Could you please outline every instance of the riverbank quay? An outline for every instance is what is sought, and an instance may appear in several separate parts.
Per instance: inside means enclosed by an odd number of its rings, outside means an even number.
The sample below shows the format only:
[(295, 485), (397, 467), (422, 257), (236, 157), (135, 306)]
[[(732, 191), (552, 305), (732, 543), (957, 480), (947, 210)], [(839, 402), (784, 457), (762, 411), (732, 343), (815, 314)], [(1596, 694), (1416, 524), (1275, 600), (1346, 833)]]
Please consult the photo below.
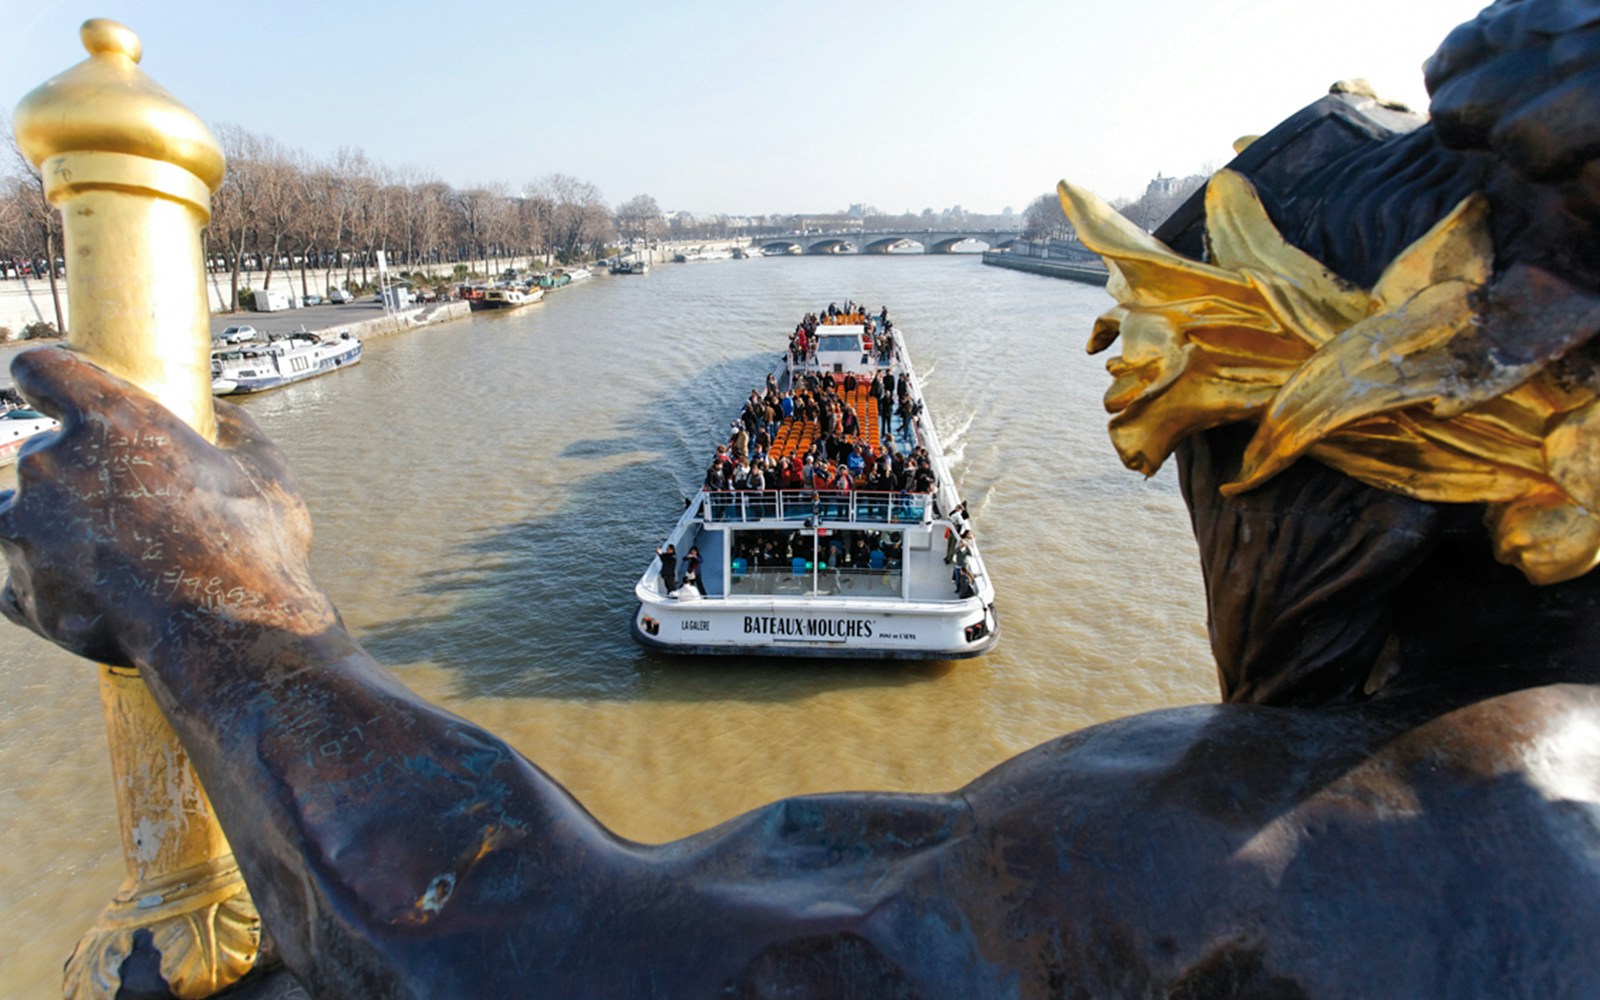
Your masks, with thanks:
[[(210, 320), (210, 333), (214, 340), (229, 326), (251, 325), (262, 339), (275, 335), (285, 335), (303, 330), (332, 339), (346, 333), (363, 341), (467, 318), (470, 314), (469, 303), (456, 300), (385, 311), (381, 305), (369, 303), (308, 307), (297, 310), (269, 313), (214, 314)], [(65, 344), (63, 337), (0, 343), (0, 388), (11, 388), (10, 362), (18, 352), (35, 347)]]
[(444, 302), (421, 304), (397, 310), (387, 310), (381, 305), (370, 301), (340, 305), (325, 305), (265, 313), (242, 312), (231, 314), (213, 314), (210, 319), (210, 333), (214, 340), (229, 326), (250, 325), (263, 338), (269, 335), (285, 335), (303, 330), (328, 336), (336, 336), (347, 333), (364, 341), (392, 334), (466, 318), (470, 313), (470, 305), (462, 299)]
[(983, 251), (982, 260), (984, 264), (1075, 281), (1086, 284), (1104, 286), (1109, 281), (1109, 273), (1104, 265), (1080, 261), (1012, 253), (1008, 251)]
[[(331, 280), (323, 269), (309, 269), (303, 277), (298, 267), (273, 270), (269, 286), (265, 271), (242, 271), (239, 278), (239, 289), (270, 288), (287, 292), (291, 303), (291, 309), (270, 313), (244, 309), (230, 313), (228, 309), (232, 295), (232, 274), (226, 270), (210, 271), (205, 276), (207, 302), (214, 319), (219, 317), (228, 320), (222, 324), (244, 323), (260, 326), (255, 320), (270, 316), (295, 318), (289, 329), (298, 329), (300, 319), (307, 315), (307, 308), (300, 305), (308, 294), (326, 299), (331, 289), (345, 287), (346, 273), (342, 268), (334, 271)], [(15, 335), (30, 325), (41, 322), (58, 326), (48, 278), (20, 277), (0, 279), (0, 328), (8, 329)], [(491, 267), (525, 269), (538, 266), (537, 259), (522, 256), (489, 262)], [(64, 277), (59, 281), (63, 322), (70, 327), (70, 307)], [(456, 263), (434, 265), (417, 270), (438, 275), (453, 275)], [(362, 272), (358, 269), (347, 277), (358, 284), (362, 279)], [(377, 272), (371, 268), (364, 274), (367, 281), (377, 281)], [(397, 280), (401, 269), (390, 268), (390, 280)], [(473, 280), (484, 280), (482, 271), (473, 271)], [(483, 262), (461, 262), (471, 268), (480, 267)]]

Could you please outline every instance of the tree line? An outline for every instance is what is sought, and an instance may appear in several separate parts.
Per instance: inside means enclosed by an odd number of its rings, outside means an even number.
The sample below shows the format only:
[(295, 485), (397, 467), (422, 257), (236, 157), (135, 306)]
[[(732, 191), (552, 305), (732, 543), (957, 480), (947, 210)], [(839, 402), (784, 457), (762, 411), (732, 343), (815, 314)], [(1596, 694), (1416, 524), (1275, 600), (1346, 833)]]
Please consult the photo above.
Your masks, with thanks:
[[(313, 158), (268, 136), (225, 125), (216, 131), (227, 162), (226, 177), (212, 200), (212, 219), (204, 234), (206, 259), (213, 270), (230, 274), (231, 306), (238, 309), (244, 271), (259, 271), (261, 288), (270, 288), (275, 275), (298, 269), (304, 288), (315, 273), (327, 288), (370, 285), (381, 250), (392, 267), (419, 271), (465, 261), (496, 274), (501, 260), (525, 256), (565, 263), (596, 256), (622, 232), (648, 238), (665, 231), (662, 214), (648, 195), (633, 199), (613, 214), (594, 183), (556, 172), (514, 190), (502, 180), (457, 189), (418, 168), (391, 168), (347, 147), (325, 159)], [(0, 273), (49, 278), (53, 288), (62, 274), (61, 218), (45, 200), (39, 175), (17, 149), (9, 121), (0, 121), (8, 152), (0, 169)]]

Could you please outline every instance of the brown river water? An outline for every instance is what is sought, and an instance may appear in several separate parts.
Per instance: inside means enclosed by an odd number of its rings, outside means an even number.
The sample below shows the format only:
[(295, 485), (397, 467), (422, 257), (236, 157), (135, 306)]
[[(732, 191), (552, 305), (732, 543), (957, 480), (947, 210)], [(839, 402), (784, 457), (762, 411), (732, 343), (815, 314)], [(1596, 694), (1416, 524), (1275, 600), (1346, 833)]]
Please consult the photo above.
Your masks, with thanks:
[[(413, 689), (498, 733), (569, 787), (601, 820), (626, 837), (658, 842), (686, 835), (781, 796), (839, 790), (950, 791), (1023, 749), (1068, 731), (1141, 710), (1216, 700), (1195, 545), (1171, 469), (1148, 481), (1120, 466), (1105, 434), (1103, 365), (1082, 350), (1093, 318), (1111, 302), (1101, 289), (989, 267), (967, 255), (779, 258), (659, 265), (648, 276), (597, 276), (518, 313), (494, 314), (369, 342), (361, 365), (242, 403), (286, 451), (314, 516), (314, 569), (355, 633)], [(640, 650), (628, 637), (633, 585), (699, 481), (717, 436), (772, 365), (801, 314), (849, 299), (887, 308), (905, 336), (995, 584), (1003, 638), (988, 656), (957, 662), (900, 663), (669, 657)], [(61, 964), (123, 875), (94, 669), (0, 621), (0, 996), (59, 997)]]

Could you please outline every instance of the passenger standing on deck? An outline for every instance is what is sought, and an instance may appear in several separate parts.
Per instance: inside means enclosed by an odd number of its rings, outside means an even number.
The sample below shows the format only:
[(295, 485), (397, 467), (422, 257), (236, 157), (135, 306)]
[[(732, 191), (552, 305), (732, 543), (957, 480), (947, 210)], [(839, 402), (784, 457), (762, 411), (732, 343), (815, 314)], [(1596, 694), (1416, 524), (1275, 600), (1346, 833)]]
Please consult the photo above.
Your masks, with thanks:
[(684, 587), (692, 587), (703, 596), (706, 592), (700, 577), (701, 558), (696, 545), (691, 547), (685, 558), (685, 568), (683, 582)]
[(762, 517), (766, 516), (765, 505), (765, 492), (767, 488), (767, 483), (765, 474), (761, 464), (757, 463), (752, 465), (746, 479), (745, 489), (756, 493), (750, 505), (750, 509), (755, 516)]
[(661, 562), (660, 579), (664, 594), (669, 594), (677, 589), (676, 581), (677, 559), (674, 544), (668, 543), (664, 549), (656, 549)]
[(899, 399), (896, 410), (901, 422), (899, 433), (903, 436), (909, 435), (914, 415), (914, 409), (909, 394), (902, 394)]
[(776, 440), (781, 416), (781, 408), (776, 390), (770, 390), (763, 402), (767, 433), (770, 439)]
[(848, 438), (854, 438), (859, 436), (861, 432), (859, 419), (853, 406), (847, 404), (844, 408), (842, 418), (840, 422), (840, 433)]

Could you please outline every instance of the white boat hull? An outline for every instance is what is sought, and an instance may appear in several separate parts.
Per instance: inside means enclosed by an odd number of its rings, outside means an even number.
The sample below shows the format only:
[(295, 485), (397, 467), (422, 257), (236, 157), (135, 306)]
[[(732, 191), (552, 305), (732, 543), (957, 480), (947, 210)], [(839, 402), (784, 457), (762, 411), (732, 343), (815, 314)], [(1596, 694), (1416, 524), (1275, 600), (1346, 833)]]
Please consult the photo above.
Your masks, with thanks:
[(59, 423), (53, 419), (41, 416), (30, 418), (21, 416), (22, 411), (10, 411), (0, 419), (0, 467), (14, 463), (26, 441), (38, 434), (59, 429)]
[[(924, 410), (916, 376), (897, 331), (892, 337), (894, 364), (911, 381), (915, 440), (927, 449), (934, 482), (931, 492), (815, 491), (807, 488), (701, 491), (689, 502), (666, 540), (682, 560), (693, 549), (705, 558), (698, 568), (704, 591), (690, 587), (668, 592), (660, 578), (661, 561), (655, 559), (636, 583), (631, 635), (645, 647), (671, 653), (902, 659), (955, 659), (981, 655), (998, 642), (994, 586), (974, 542), (963, 543), (965, 571), (958, 569), (956, 540), (968, 522), (934, 425)], [(832, 326), (805, 371), (828, 379), (843, 371), (875, 372), (878, 361), (863, 354), (861, 326)], [(768, 542), (768, 556), (746, 561), (753, 540)], [(791, 369), (781, 369), (780, 385), (794, 376)], [(971, 589), (957, 590), (957, 575), (965, 578)]]
[(315, 349), (290, 349), (279, 355), (262, 354), (250, 360), (238, 363), (214, 364), (212, 389), (215, 395), (243, 394), (269, 390), (328, 373), (359, 362), (362, 354), (362, 343), (352, 338), (319, 343)]
[[(640, 602), (633, 619), (634, 638), (644, 646), (674, 653), (816, 656), (853, 658), (954, 659), (981, 655), (998, 641), (998, 626), (993, 613), (976, 598), (961, 602), (917, 604), (852, 602), (847, 607), (832, 599), (757, 600), (734, 598), (669, 597), (664, 600), (639, 587)], [(982, 625), (981, 633), (969, 639), (967, 629)]]

